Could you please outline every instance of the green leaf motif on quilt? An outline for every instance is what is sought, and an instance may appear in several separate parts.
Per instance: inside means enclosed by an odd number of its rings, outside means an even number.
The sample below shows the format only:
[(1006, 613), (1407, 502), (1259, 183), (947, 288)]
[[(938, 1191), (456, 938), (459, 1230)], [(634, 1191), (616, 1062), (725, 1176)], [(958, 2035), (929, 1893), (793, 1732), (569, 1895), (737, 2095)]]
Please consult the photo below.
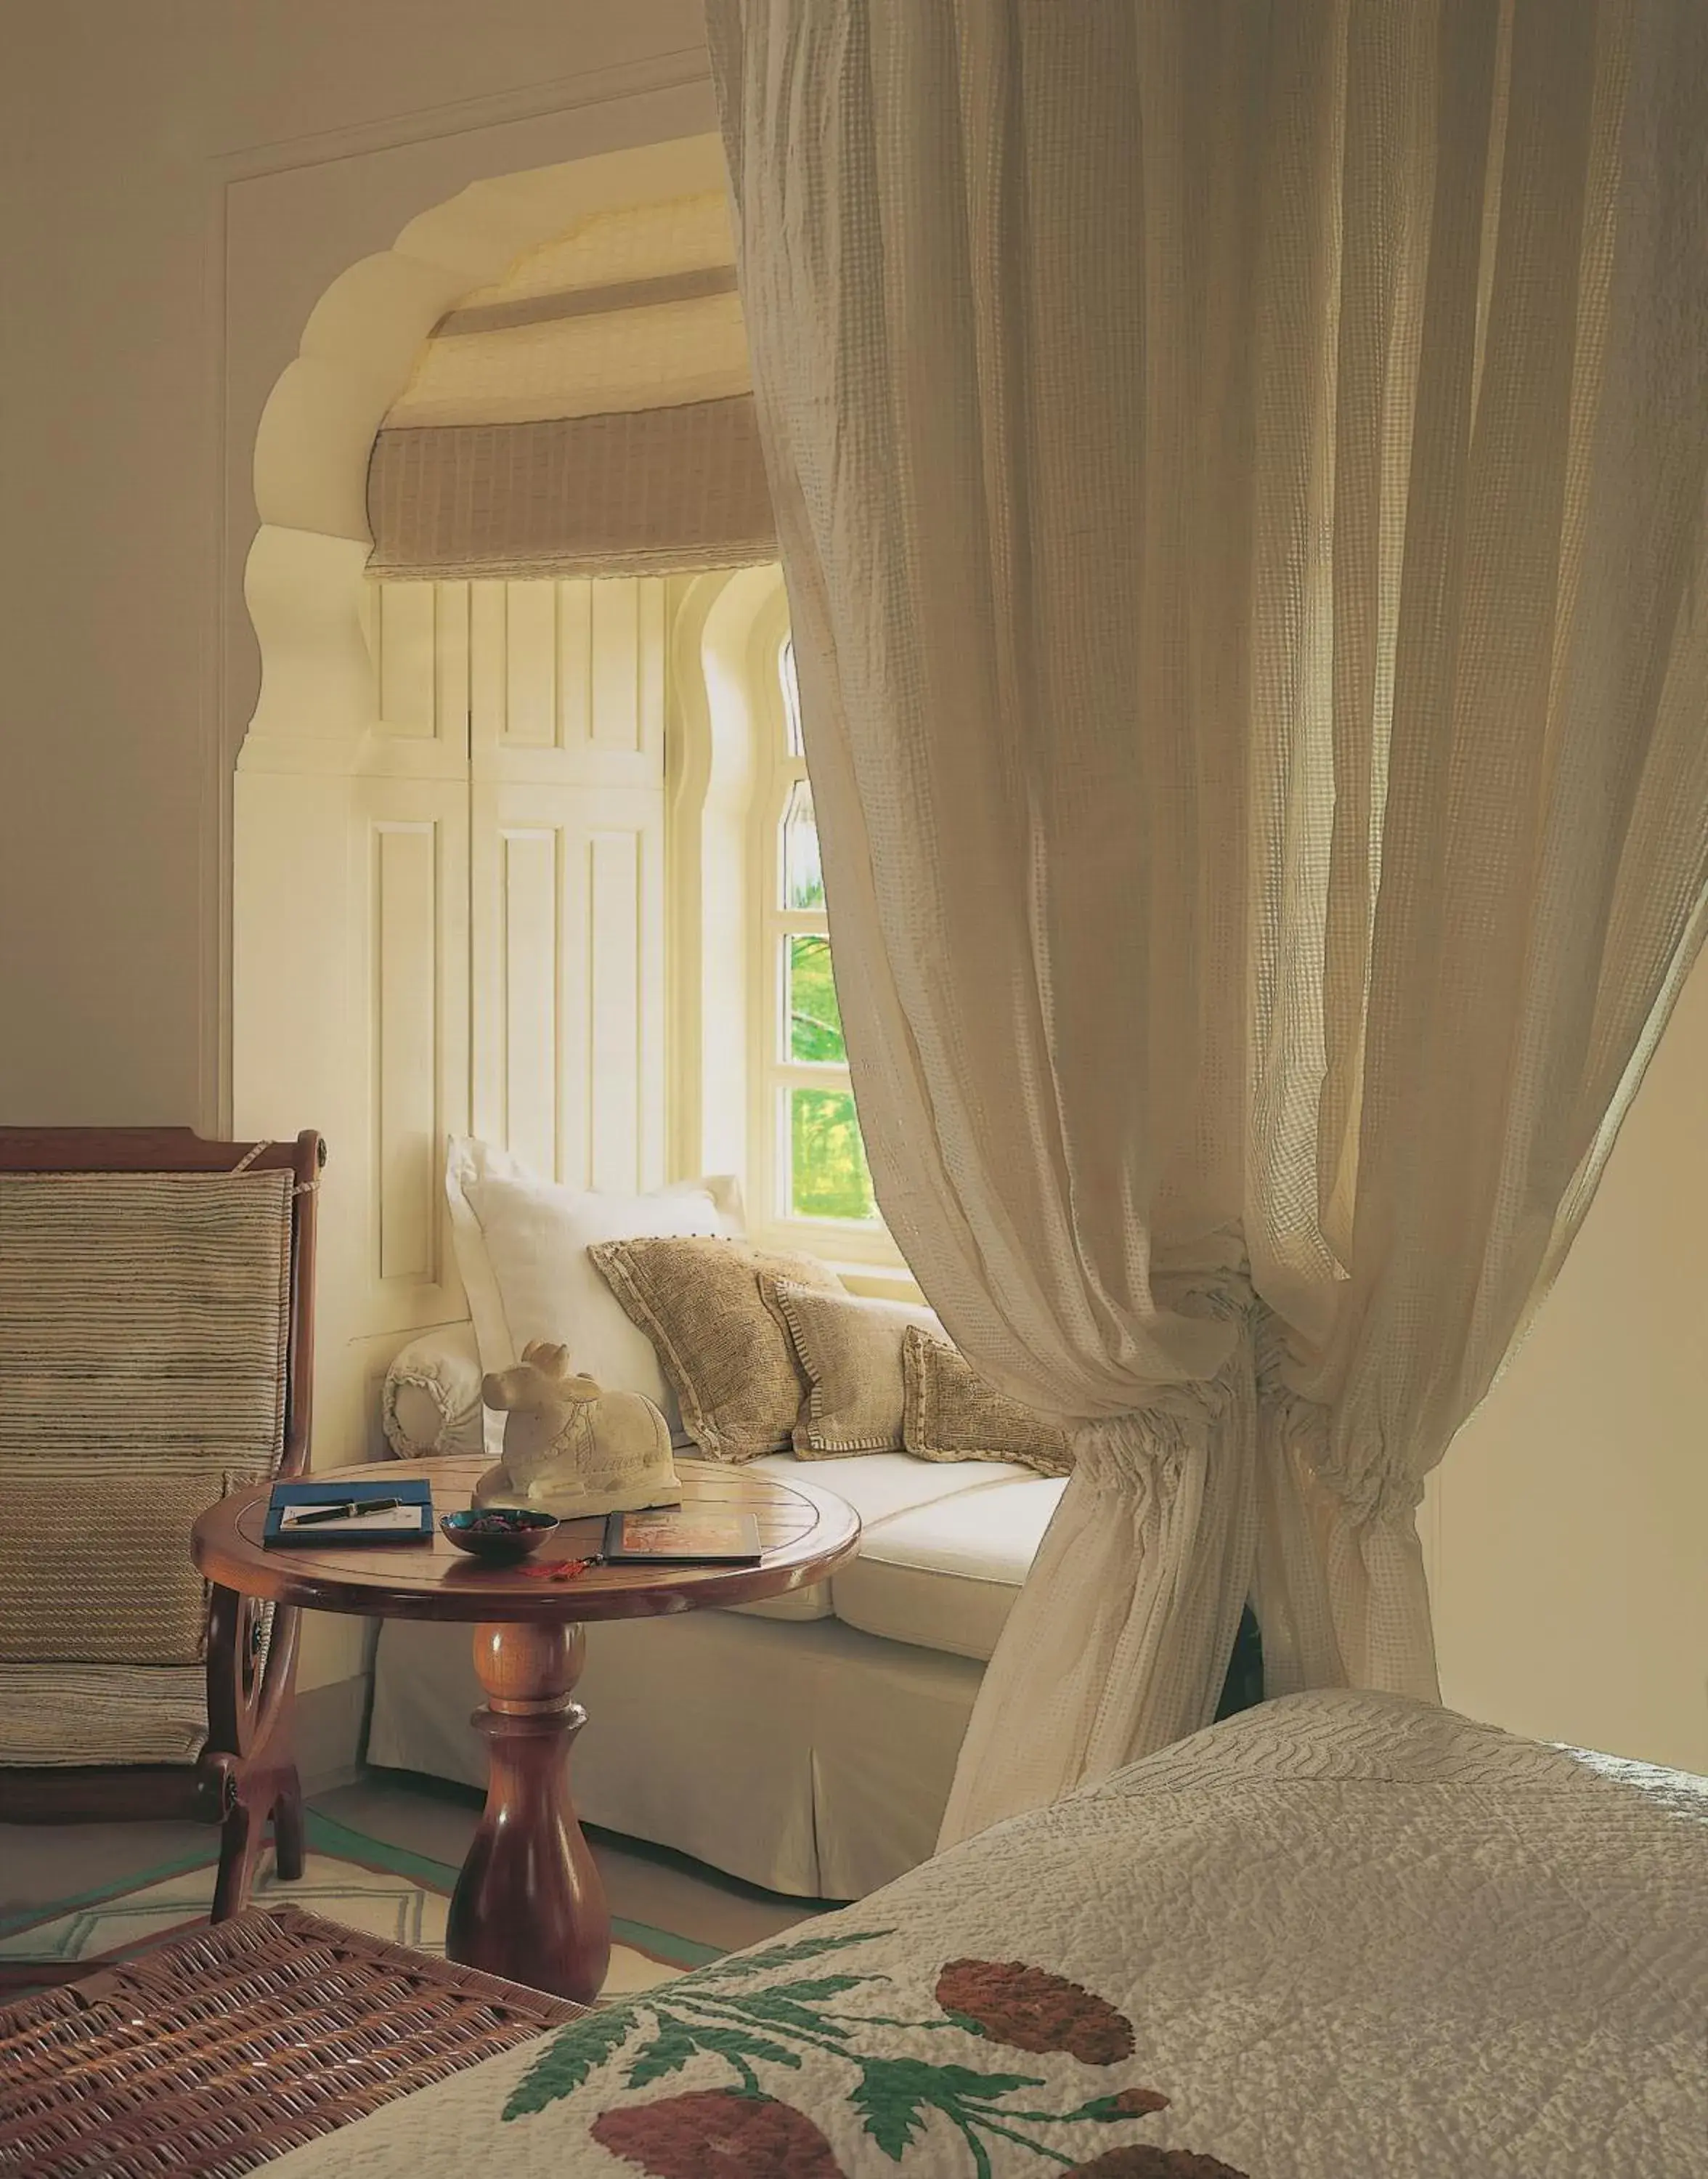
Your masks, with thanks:
[(1040, 2077), (986, 2073), (960, 2066), (932, 2064), (906, 2057), (869, 2059), (863, 2062), (861, 2081), (851, 2099), (864, 2121), (865, 2132), (895, 2162), (923, 2127), (927, 2111), (937, 2109), (968, 2139), (993, 2103), (1017, 2088), (1043, 2086)]
[(557, 2036), (512, 2092), (501, 2113), (506, 2121), (536, 2112), (579, 2089), (597, 2069), (627, 2042), (638, 2023), (635, 2007), (627, 2005), (590, 2013)]
[(694, 1983), (709, 1984), (728, 1980), (748, 1980), (758, 1975), (854, 1946), (877, 1940), (895, 1933), (887, 1929), (808, 1938), (731, 1957), (696, 1971)]
[(1043, 2086), (1041, 2077), (986, 2072), (961, 2066), (933, 2064), (906, 2057), (876, 2060), (871, 2063), (892, 2071), (906, 2090), (941, 2105), (969, 2098), (987, 2099), (1009, 2094), (1016, 2088)]
[(797, 2005), (822, 2001), (849, 1990), (884, 1978), (867, 1975), (835, 1975), (807, 1979), (772, 1986), (763, 1994), (767, 1999), (783, 1997)]
[(802, 2062), (798, 2054), (778, 2044), (737, 2028), (685, 2021), (660, 2008), (654, 2008), (660, 2030), (654, 2040), (638, 2054), (626, 2074), (626, 2084), (630, 2089), (643, 2086), (676, 2071), (701, 2052), (722, 2058), (734, 2066), (746, 2084), (753, 2083), (752, 2062), (765, 2062), (797, 2071)]
[[(846, 2039), (850, 2031), (842, 2022), (814, 2012), (791, 1996), (775, 1990), (747, 1992), (725, 2001), (738, 2006), (745, 2017), (782, 2028), (792, 2028), (802, 2032), (829, 2035), (837, 2040)], [(865, 1979), (837, 1979), (846, 1987)]]
[(642, 2088), (680, 2069), (701, 2050), (703, 2045), (676, 2022), (665, 2017), (660, 2021), (658, 2032), (654, 2040), (642, 2050), (626, 2073), (626, 2085), (630, 2088)]
[[(917, 2148), (916, 2172), (990, 2179), (1015, 2149), (1069, 2170), (1241, 2176), (1211, 2157), (1133, 2142), (1081, 2165), (1052, 2143), (1048, 2131), (1142, 2121), (1169, 2107), (1169, 2095), (1136, 2083), (1059, 2109), (1042, 2074), (998, 2072), (882, 2049), (897, 2034), (926, 2041), (943, 2034), (1106, 2069), (1134, 2055), (1133, 2023), (1105, 2000), (1049, 1970), (1017, 1961), (958, 1959), (944, 1964), (935, 1982), (936, 2013), (921, 2019), (872, 2009), (870, 1996), (897, 1988), (889, 1973), (811, 1973), (756, 1990), (753, 1980), (893, 1933), (879, 1931), (803, 1938), (714, 1965), (562, 2030), (513, 2092), (502, 2116), (508, 2121), (535, 2113), (583, 2088), (600, 2067), (627, 2055), (618, 2099), (680, 2074), (697, 2058), (714, 2059), (735, 2076), (735, 2085), (693, 2087), (669, 2099), (610, 2103), (594, 2121), (594, 2138), (655, 2172), (707, 2169), (699, 2129), (710, 2112), (756, 2154), (759, 2132), (812, 2149), (811, 2170), (833, 2169), (829, 2140), (804, 2111), (780, 2099), (756, 2069), (772, 2066), (800, 2076), (808, 2056), (837, 2072), (802, 2099), (821, 2116), (840, 2093), (875, 2149), (898, 2165)], [(1047, 2089), (1042, 2109), (1020, 2092)]]
[(893, 2067), (879, 2064), (866, 2064), (851, 2099), (862, 2119), (865, 2132), (886, 2155), (897, 2163), (925, 2125), (924, 2099), (918, 2091), (898, 2077)]

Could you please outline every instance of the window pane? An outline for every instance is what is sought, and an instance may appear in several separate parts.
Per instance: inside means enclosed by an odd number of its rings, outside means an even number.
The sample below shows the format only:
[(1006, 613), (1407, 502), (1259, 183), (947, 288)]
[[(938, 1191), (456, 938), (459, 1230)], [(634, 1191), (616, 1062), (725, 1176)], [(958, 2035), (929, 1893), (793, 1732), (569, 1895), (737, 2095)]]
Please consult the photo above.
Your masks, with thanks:
[(781, 825), (785, 909), (798, 911), (822, 908), (825, 903), (817, 830), (810, 782), (802, 779), (792, 785)]
[(846, 1063), (846, 1054), (828, 939), (823, 936), (792, 934), (785, 939), (785, 987), (787, 1017), (783, 1057), (792, 1062)]
[(780, 671), (788, 749), (791, 756), (804, 760), (804, 747), (801, 722), (798, 685), (791, 638), (785, 642), (780, 656)]
[(875, 1200), (850, 1090), (796, 1088), (789, 1091), (791, 1139), (791, 1215), (797, 1217), (871, 1221), (876, 1218)]

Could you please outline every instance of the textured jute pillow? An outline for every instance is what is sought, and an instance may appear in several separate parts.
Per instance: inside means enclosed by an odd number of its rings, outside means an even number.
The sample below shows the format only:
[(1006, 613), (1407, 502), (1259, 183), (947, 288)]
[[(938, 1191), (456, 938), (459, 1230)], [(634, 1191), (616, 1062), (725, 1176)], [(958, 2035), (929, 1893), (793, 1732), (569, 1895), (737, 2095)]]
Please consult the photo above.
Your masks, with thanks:
[(788, 1334), (760, 1293), (761, 1275), (786, 1278), (797, 1285), (840, 1289), (834, 1274), (811, 1258), (763, 1253), (731, 1240), (649, 1238), (608, 1242), (590, 1246), (588, 1254), (632, 1321), (648, 1336), (679, 1402), (684, 1426), (698, 1446), (711, 1458), (735, 1463), (791, 1447), (791, 1433), (807, 1387)]
[(1030, 1408), (988, 1386), (952, 1344), (917, 1326), (904, 1332), (902, 1354), (905, 1398), (903, 1433), (906, 1450), (921, 1458), (942, 1462), (983, 1459), (1017, 1462), (1052, 1477), (1070, 1474), (1072, 1463), (1068, 1432), (1045, 1422)]
[(927, 1307), (872, 1299), (770, 1276), (761, 1277), (762, 1290), (785, 1324), (809, 1389), (791, 1435), (794, 1449), (800, 1458), (835, 1458), (868, 1452), (902, 1450), (904, 1403), (901, 1341), (910, 1326), (942, 1334), (936, 1315)]

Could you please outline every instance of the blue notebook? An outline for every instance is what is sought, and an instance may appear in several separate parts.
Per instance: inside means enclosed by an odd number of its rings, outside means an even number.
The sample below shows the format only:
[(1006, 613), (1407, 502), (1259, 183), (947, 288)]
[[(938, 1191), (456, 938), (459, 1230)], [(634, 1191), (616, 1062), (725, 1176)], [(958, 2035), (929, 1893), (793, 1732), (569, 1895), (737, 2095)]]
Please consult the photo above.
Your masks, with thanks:
[[(435, 1531), (430, 1484), (423, 1479), (388, 1479), (381, 1474), (372, 1480), (301, 1479), (273, 1485), (263, 1533), (263, 1544), (269, 1547), (430, 1544)], [(340, 1518), (304, 1523), (300, 1515), (342, 1507), (352, 1509)]]

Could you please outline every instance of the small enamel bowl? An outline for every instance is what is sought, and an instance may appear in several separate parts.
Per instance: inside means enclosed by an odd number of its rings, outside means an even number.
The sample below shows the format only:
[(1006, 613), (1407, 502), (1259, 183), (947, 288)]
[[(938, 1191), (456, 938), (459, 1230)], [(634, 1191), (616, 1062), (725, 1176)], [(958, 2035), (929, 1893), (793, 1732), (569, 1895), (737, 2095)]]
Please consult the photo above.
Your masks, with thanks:
[(453, 1545), (476, 1556), (499, 1562), (519, 1559), (535, 1550), (561, 1524), (555, 1516), (534, 1509), (488, 1507), (465, 1509), (441, 1516), (439, 1529)]

